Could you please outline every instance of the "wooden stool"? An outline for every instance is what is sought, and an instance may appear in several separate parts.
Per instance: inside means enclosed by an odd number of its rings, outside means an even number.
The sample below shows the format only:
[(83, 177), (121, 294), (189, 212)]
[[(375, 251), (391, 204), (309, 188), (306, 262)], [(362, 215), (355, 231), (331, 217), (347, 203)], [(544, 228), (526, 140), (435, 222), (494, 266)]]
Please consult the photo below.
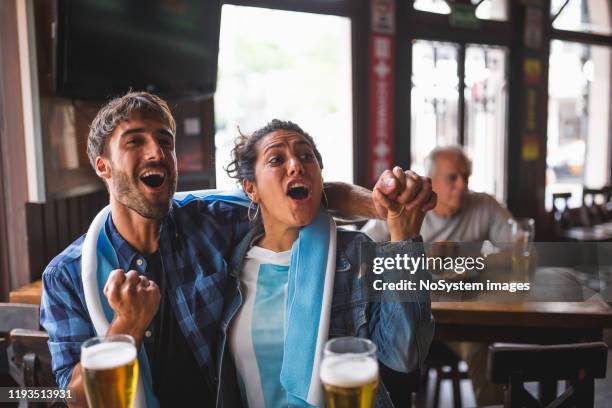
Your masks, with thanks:
[(460, 386), (461, 379), (469, 379), (468, 373), (459, 369), (459, 365), (461, 358), (443, 343), (438, 341), (433, 341), (426, 362), (428, 368), (433, 368), (436, 372), (436, 381), (435, 385), (433, 407), (438, 408), (440, 399), (441, 383), (444, 380), (452, 380), (454, 408), (458, 408), (462, 407), (462, 400)]

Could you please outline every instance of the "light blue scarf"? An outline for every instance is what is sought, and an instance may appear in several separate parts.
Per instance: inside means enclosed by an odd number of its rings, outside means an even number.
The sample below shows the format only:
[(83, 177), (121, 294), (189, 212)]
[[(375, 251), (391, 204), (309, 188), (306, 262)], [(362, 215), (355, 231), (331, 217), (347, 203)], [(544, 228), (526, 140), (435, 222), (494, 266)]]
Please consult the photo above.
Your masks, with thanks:
[(292, 246), (289, 272), (285, 327), (284, 355), (280, 379), (284, 389), (288, 392), (290, 405), (303, 405), (304, 402), (312, 406), (322, 406), (322, 395), (319, 377), (319, 368), (324, 345), (328, 337), (336, 259), (336, 227), (333, 219), (325, 210), (321, 210), (313, 222), (300, 230), (299, 236)]
[[(107, 332), (114, 315), (113, 311), (108, 302), (103, 290), (111, 271), (120, 267), (117, 255), (105, 230), (104, 226), (110, 214), (110, 205), (99, 212), (90, 225), (83, 244), (82, 257), (82, 276), (85, 300), (90, 317), (98, 336), (104, 336)], [(135, 408), (158, 408), (159, 404), (153, 393), (151, 374), (148, 360), (143, 345), (139, 353), (139, 378), (135, 401)], [(200, 191), (177, 193), (174, 198), (178, 200), (182, 206), (193, 199), (202, 198), (207, 201), (220, 200), (246, 206), (250, 203), (242, 191), (222, 192), (218, 190), (202, 190)]]

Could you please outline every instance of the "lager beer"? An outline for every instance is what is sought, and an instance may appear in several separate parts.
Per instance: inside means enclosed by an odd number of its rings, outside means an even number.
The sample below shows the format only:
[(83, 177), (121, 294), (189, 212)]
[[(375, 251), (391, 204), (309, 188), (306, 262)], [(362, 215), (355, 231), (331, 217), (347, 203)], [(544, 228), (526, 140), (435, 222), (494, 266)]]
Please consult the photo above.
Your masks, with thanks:
[(81, 354), (81, 364), (85, 391), (89, 406), (93, 408), (104, 407), (129, 408), (133, 407), (138, 377), (138, 371), (137, 354), (133, 338), (126, 335), (116, 335), (107, 337), (90, 339), (83, 344)]
[(326, 407), (331, 408), (368, 408), (373, 407), (378, 381), (378, 364), (376, 358), (376, 347), (370, 340), (348, 337), (330, 340), (325, 347), (324, 356), (320, 370), (320, 375), (324, 392)]

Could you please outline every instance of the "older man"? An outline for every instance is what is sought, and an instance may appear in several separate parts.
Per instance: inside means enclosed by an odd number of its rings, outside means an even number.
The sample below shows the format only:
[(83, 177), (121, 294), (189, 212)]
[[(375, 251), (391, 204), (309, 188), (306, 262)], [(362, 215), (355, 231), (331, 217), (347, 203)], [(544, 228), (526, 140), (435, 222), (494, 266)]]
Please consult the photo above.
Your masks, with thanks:
[[(434, 149), (429, 155), (426, 161), (426, 169), (432, 181), (433, 190), (437, 193), (438, 199), (436, 207), (425, 216), (421, 232), (425, 242), (451, 241), (462, 242), (481, 242), (488, 240), (494, 243), (508, 242), (510, 235), (508, 220), (512, 218), (511, 214), (490, 195), (471, 191), (468, 187), (468, 181), (471, 174), (471, 161), (459, 146), (447, 146)], [(385, 221), (372, 220), (364, 226), (363, 231), (370, 235), (375, 241), (384, 241), (389, 239)]]
[[(424, 242), (432, 242), (447, 241), (473, 243), (488, 241), (495, 243), (507, 243), (510, 239), (510, 227), (508, 220), (512, 218), (511, 214), (490, 195), (469, 190), (468, 181), (471, 174), (471, 162), (460, 146), (447, 146), (434, 149), (427, 157), (426, 168), (432, 181), (433, 190), (437, 193), (438, 199), (435, 209), (427, 213), (423, 222), (421, 232)], [(504, 389), (489, 382), (485, 376), (488, 344), (467, 342), (454, 342), (447, 344), (468, 363), (475, 394), (479, 406), (502, 403)], [(372, 219), (361, 229), (377, 241), (389, 240), (385, 222)]]
[[(50, 262), (43, 275), (43, 293), (41, 305), (41, 324), (48, 331), (53, 371), (60, 388), (70, 387), (76, 399), (72, 405), (86, 405), (80, 363), (80, 347), (84, 341), (100, 332), (87, 299), (98, 295), (110, 324), (104, 334), (129, 334), (134, 338), (138, 349), (144, 346), (147, 376), (142, 377), (147, 406), (187, 406), (198, 400), (201, 406), (214, 406), (215, 368), (214, 350), (223, 308), (222, 292), (227, 278), (227, 258), (233, 246), (240, 241), (249, 228), (246, 209), (229, 203), (193, 197), (179, 201), (172, 199), (176, 189), (177, 171), (175, 148), (175, 122), (165, 101), (149, 93), (133, 92), (111, 101), (99, 111), (91, 126), (87, 147), (88, 155), (95, 172), (105, 183), (109, 192), (111, 209), (94, 240), (105, 243), (94, 249), (95, 258), (108, 260), (105, 268), (98, 267), (101, 296), (96, 289), (85, 293), (82, 269), (91, 264), (85, 255), (87, 236), (81, 237)], [(348, 185), (337, 185), (328, 191), (330, 205), (343, 213), (367, 217), (377, 216), (369, 191)], [(415, 196), (418, 190), (424, 204), (432, 191), (429, 181), (418, 177), (396, 177), (389, 170), (374, 193), (392, 196), (408, 189), (408, 193), (399, 195), (397, 199)], [(416, 208), (419, 198), (406, 207)]]

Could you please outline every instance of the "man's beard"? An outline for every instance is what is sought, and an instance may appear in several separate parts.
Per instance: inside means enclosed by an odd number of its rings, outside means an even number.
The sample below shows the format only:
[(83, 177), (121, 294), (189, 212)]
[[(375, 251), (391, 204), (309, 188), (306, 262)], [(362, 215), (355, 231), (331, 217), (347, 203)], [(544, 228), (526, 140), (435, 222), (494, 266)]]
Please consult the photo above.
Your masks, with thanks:
[(115, 199), (124, 206), (134, 211), (144, 218), (158, 220), (162, 219), (168, 214), (170, 207), (170, 201), (176, 190), (176, 174), (168, 170), (166, 183), (169, 183), (170, 189), (170, 195), (167, 200), (162, 200), (148, 201), (140, 192), (138, 188), (138, 180), (136, 176), (130, 178), (127, 173), (119, 170), (113, 166), (112, 171), (114, 181)]

